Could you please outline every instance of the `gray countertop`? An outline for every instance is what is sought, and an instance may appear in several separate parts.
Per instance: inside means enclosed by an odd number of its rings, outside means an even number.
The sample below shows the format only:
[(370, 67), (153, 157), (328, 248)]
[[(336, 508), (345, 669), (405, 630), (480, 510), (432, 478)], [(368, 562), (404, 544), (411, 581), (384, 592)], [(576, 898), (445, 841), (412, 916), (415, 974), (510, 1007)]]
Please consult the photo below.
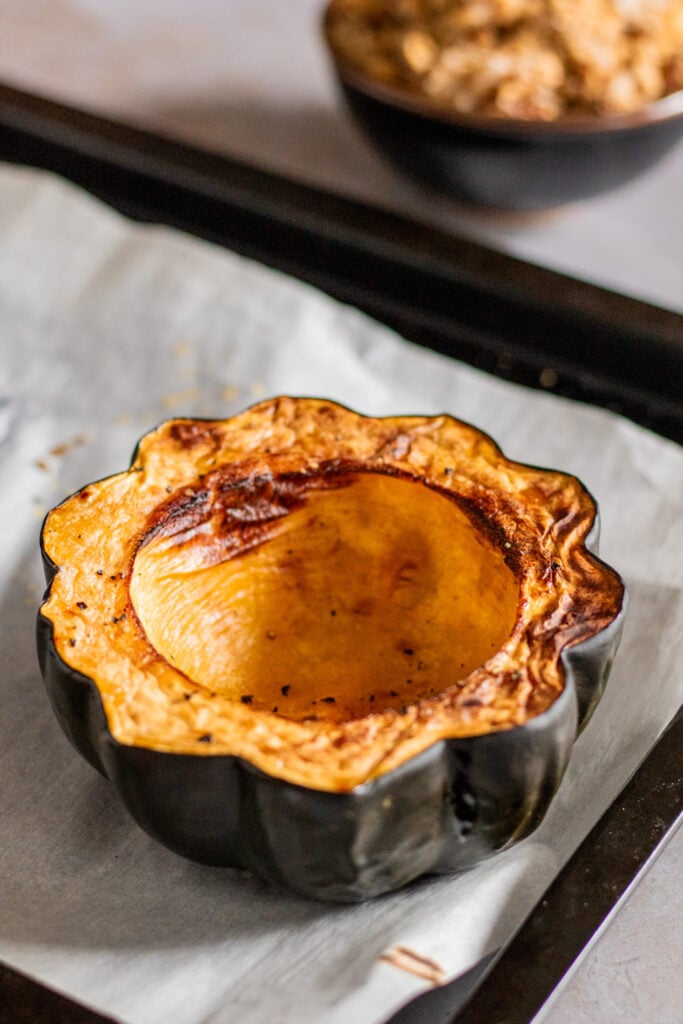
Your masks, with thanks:
[(534, 1020), (534, 1024), (628, 1024), (679, 1024), (683, 1017), (683, 909), (683, 828), (679, 824), (672, 828), (618, 905)]

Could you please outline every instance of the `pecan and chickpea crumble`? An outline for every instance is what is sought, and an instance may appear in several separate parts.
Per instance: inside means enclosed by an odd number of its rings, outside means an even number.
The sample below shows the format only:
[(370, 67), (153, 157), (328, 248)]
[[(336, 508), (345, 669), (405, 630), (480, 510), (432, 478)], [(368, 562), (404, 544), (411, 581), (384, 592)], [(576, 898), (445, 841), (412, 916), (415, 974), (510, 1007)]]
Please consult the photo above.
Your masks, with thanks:
[(599, 113), (626, 114), (635, 112), (654, 100), (683, 88), (683, 0), (333, 0), (327, 22), (332, 45), (343, 58), (377, 81), (414, 92), (458, 112), (527, 119), (551, 120), (566, 114)]

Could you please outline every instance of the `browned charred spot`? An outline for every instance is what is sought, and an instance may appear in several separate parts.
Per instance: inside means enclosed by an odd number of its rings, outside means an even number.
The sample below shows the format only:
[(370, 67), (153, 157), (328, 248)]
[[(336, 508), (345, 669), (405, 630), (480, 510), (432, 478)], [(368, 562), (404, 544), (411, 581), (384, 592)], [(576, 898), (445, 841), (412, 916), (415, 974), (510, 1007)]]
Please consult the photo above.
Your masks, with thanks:
[(170, 536), (187, 531), (200, 524), (208, 518), (207, 511), (208, 492), (203, 489), (188, 494), (187, 490), (164, 503), (157, 508), (148, 519), (147, 526), (142, 538), (141, 545), (146, 543), (154, 537), (159, 536)]
[(211, 422), (189, 421), (177, 421), (170, 426), (169, 434), (172, 440), (181, 447), (189, 450), (202, 444), (217, 446), (222, 442), (222, 436), (219, 428)]
[(90, 492), (86, 489), (87, 490), (82, 490), (79, 494), (79, 498), (83, 500), (87, 499), (90, 495)]
[(355, 603), (351, 609), (351, 613), (358, 616), (368, 616), (372, 614), (374, 607), (374, 601), (372, 597), (367, 597)]
[(244, 467), (220, 466), (201, 479), (201, 486), (187, 487), (154, 510), (149, 518), (139, 546), (147, 544), (155, 537), (175, 537), (179, 545), (202, 524), (212, 522), (213, 550), (206, 556), (217, 562), (237, 557), (269, 539), (275, 523), (304, 504), (309, 493), (314, 490), (328, 490), (348, 486), (353, 480), (336, 466), (327, 471), (272, 474), (260, 471), (244, 477)]
[(198, 737), (198, 742), (207, 743), (211, 743), (213, 740), (213, 735), (210, 733), (204, 733)]
[(483, 702), (477, 698), (469, 698), (462, 701), (461, 704), (462, 707), (479, 707), (483, 706)]
[(320, 404), (316, 410), (318, 417), (329, 419), (337, 419), (339, 410), (333, 406), (324, 404)]
[(379, 960), (406, 972), (429, 981), (432, 985), (437, 986), (444, 983), (446, 976), (444, 969), (435, 961), (420, 954), (407, 947), (398, 945), (380, 955)]

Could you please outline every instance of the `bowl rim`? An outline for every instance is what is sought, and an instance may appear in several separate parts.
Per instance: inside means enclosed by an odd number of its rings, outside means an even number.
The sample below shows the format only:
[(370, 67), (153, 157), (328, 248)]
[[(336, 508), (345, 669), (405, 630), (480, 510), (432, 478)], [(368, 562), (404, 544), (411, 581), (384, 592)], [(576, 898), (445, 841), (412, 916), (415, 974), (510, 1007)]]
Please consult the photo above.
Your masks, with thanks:
[(489, 115), (463, 113), (447, 105), (429, 99), (407, 89), (382, 83), (364, 72), (336, 49), (331, 36), (332, 11), (336, 5), (335, 0), (328, 0), (322, 16), (322, 32), (341, 84), (349, 87), (373, 100), (400, 112), (416, 116), (428, 122), (492, 135), (535, 136), (581, 136), (624, 131), (672, 122), (683, 118), (683, 88), (662, 97), (631, 113), (573, 114), (549, 120), (536, 120)]

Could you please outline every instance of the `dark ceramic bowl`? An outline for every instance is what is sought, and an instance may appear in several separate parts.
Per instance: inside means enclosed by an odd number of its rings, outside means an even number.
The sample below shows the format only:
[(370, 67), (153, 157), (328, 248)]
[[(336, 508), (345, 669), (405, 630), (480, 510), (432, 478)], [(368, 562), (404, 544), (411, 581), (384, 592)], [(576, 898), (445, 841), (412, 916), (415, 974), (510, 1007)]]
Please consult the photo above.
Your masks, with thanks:
[(387, 86), (365, 75), (334, 49), (326, 16), (324, 24), (325, 39), (343, 94), (355, 119), (372, 142), (400, 170), (421, 183), (468, 204), (508, 210), (526, 211), (547, 209), (614, 189), (644, 172), (666, 154), (683, 135), (683, 90), (669, 95), (630, 115), (578, 115), (553, 121), (535, 121), (465, 114), (440, 106), (418, 94)]

